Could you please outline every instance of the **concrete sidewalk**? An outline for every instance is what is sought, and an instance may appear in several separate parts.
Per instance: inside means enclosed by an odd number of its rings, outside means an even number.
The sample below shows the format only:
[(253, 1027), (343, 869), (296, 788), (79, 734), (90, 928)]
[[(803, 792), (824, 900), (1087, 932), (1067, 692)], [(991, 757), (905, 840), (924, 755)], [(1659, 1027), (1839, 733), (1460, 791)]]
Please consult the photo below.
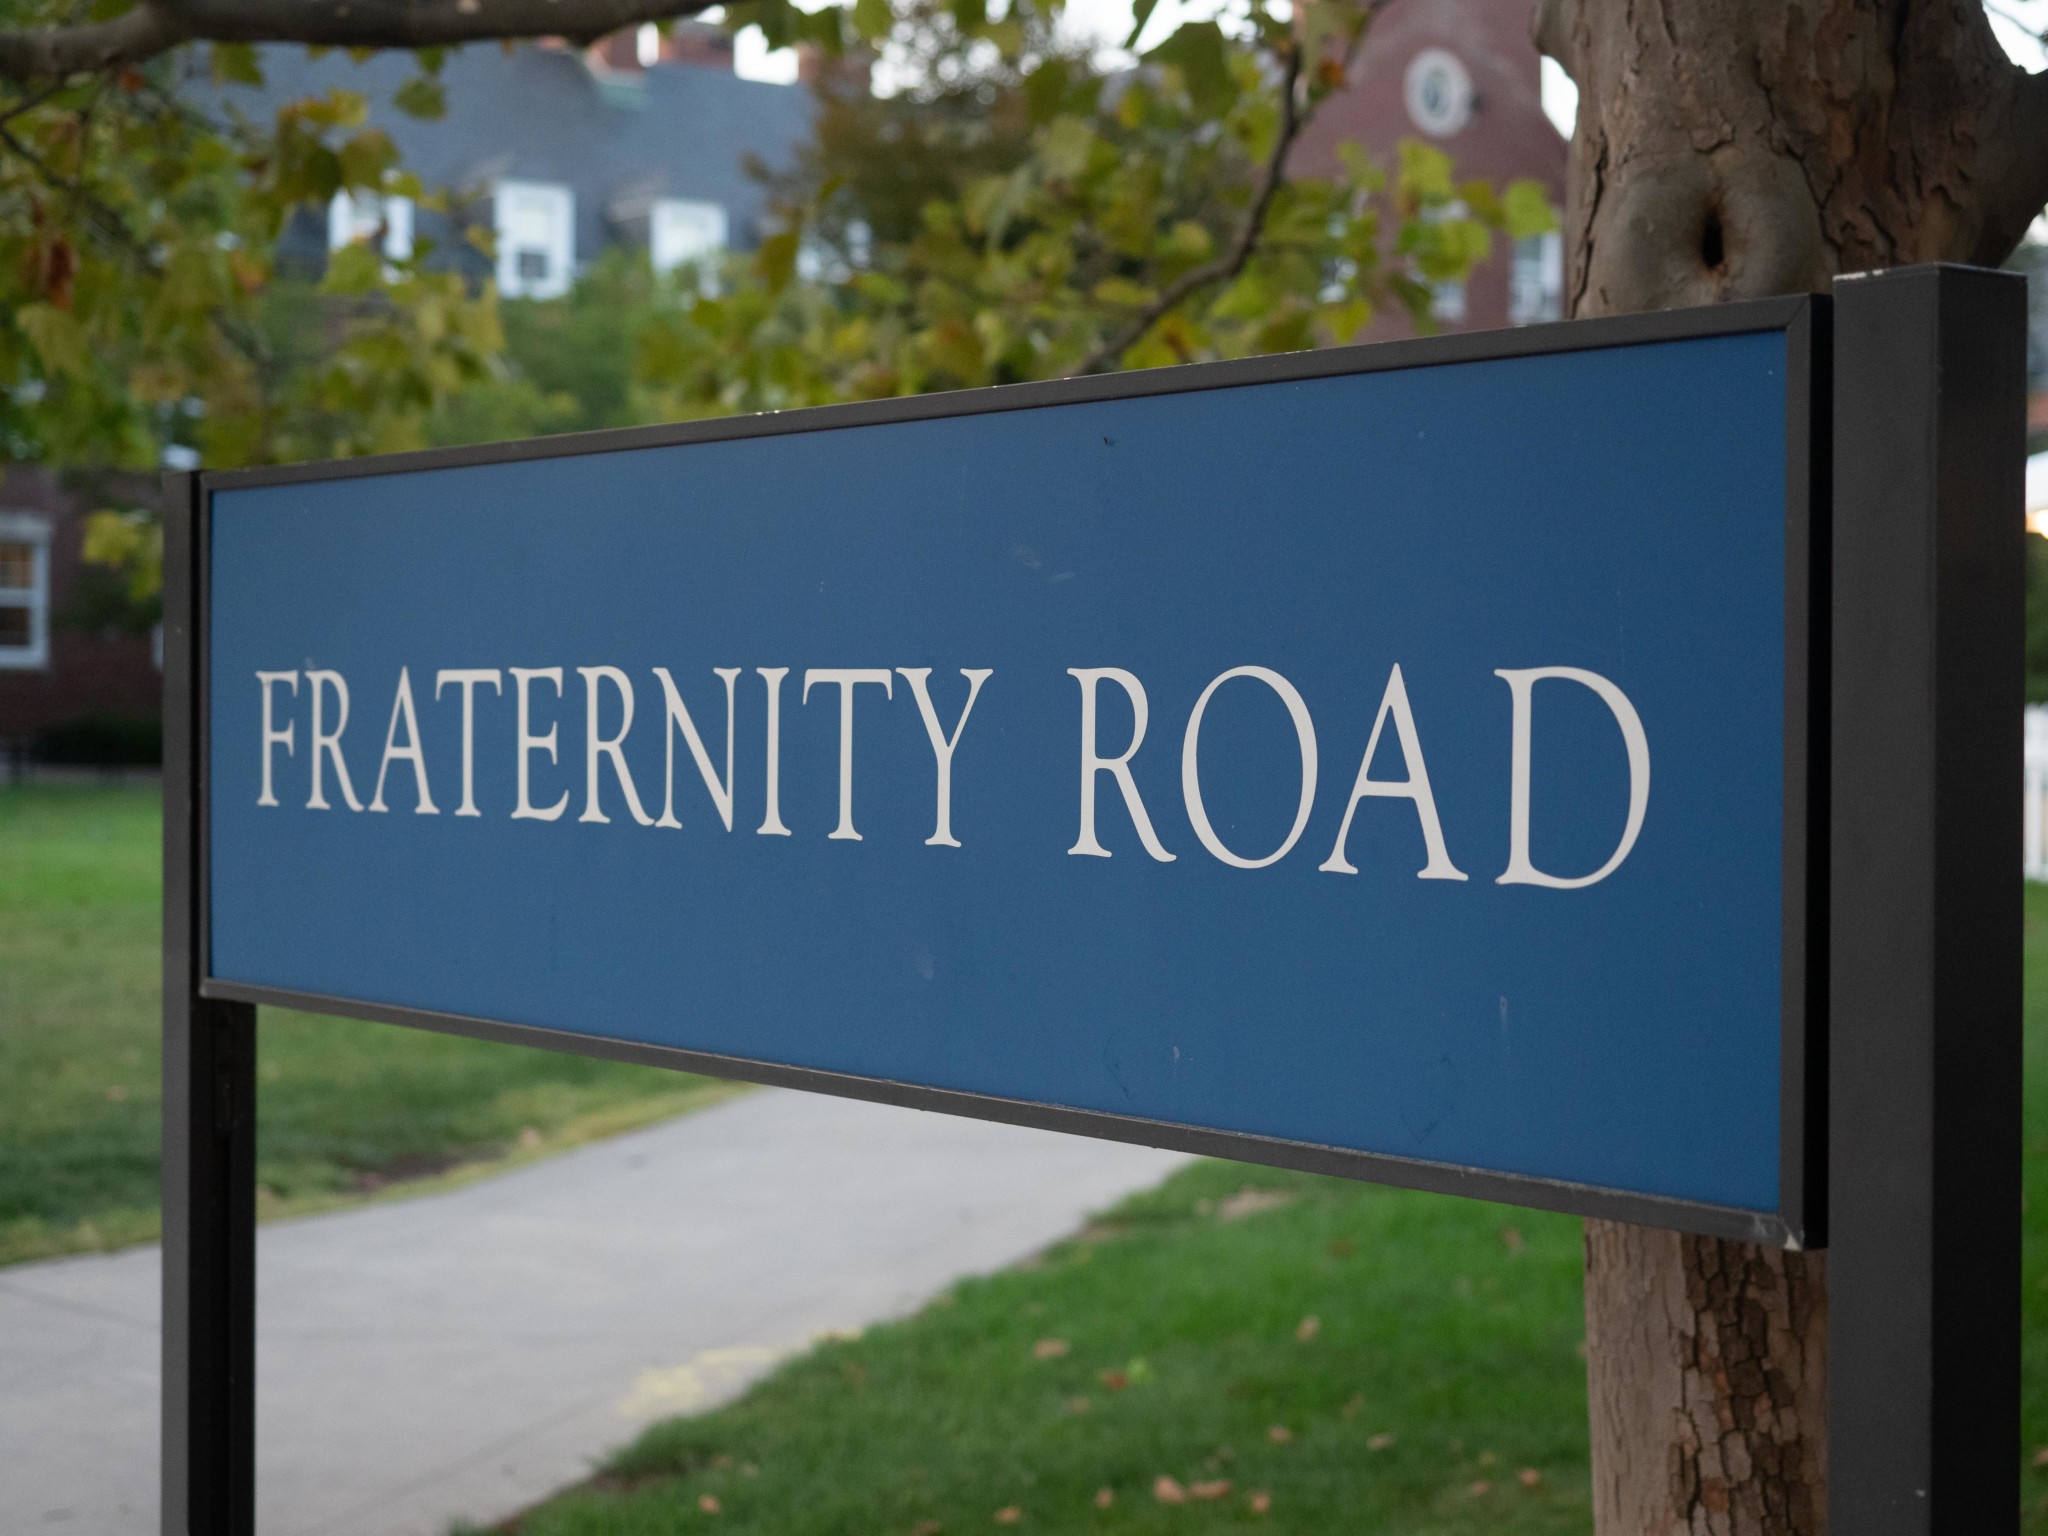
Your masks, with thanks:
[[(789, 1092), (761, 1091), (461, 1190), (263, 1227), (259, 1243), (259, 1527), (265, 1536), (441, 1536), (453, 1519), (493, 1520), (572, 1480), (654, 1418), (716, 1404), (817, 1335), (903, 1314), (956, 1277), (1001, 1267), (1060, 1237), (1091, 1211), (1158, 1180), (1185, 1160), (1174, 1154)], [(156, 1531), (159, 1252), (154, 1248), (0, 1269), (0, 1528), (73, 1536), (143, 1536)]]

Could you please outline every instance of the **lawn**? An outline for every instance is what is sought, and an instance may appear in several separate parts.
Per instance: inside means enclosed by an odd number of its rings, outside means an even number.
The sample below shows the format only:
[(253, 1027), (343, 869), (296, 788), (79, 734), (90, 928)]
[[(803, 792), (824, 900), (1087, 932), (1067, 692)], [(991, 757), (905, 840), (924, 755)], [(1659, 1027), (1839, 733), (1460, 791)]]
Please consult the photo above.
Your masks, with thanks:
[[(854, 1532), (922, 1536), (1006, 1528), (1112, 1533), (1371, 1533), (1375, 1536), (1582, 1532), (1590, 1528), (1578, 1221), (1561, 1217), (1209, 1162), (1126, 1204), (1028, 1266), (958, 1285), (913, 1318), (813, 1350), (722, 1411), (656, 1425), (593, 1479), (501, 1528), (518, 1536), (654, 1536), (695, 1530), (809, 1536)], [(2048, 1536), (2048, 1466), (2034, 1466), (2036, 1448), (2048, 1444), (2048, 888), (2028, 888), (2023, 1425), (2015, 1456), (2026, 1532)]]
[[(0, 789), (0, 1263), (147, 1240), (158, 1232), (160, 1102), (159, 1033), (160, 824), (157, 792), (147, 787), (34, 786)], [(299, 1212), (482, 1171), (675, 1113), (726, 1089), (703, 1079), (471, 1040), (265, 1009), (259, 1022), (259, 1180), (265, 1213)]]

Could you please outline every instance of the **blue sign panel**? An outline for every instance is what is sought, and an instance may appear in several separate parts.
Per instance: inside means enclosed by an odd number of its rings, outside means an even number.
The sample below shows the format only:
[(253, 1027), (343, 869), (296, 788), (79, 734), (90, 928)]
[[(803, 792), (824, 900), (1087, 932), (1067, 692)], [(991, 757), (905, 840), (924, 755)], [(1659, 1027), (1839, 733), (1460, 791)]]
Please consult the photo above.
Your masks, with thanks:
[(1039, 395), (1024, 409), (970, 396), (918, 419), (878, 412), (689, 431), (670, 444), (212, 484), (207, 557), (209, 973), (218, 991), (480, 1019), (737, 1059), (1768, 1216), (1783, 1209), (1788, 807), (1788, 490), (1796, 369), (1782, 328), (1229, 384), (1200, 369), (1119, 397)]

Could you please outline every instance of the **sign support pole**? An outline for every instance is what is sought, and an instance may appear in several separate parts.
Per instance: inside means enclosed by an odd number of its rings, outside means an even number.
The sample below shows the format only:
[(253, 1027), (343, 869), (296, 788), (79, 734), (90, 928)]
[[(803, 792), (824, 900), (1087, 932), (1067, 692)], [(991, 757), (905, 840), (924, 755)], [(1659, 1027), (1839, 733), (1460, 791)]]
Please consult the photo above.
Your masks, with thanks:
[(255, 1475), (255, 1009), (251, 1004), (200, 999), (202, 911), (195, 852), (201, 840), (203, 628), (196, 610), (202, 544), (197, 535), (198, 477), (184, 474), (167, 477), (165, 517), (164, 699), (163, 1368), (162, 1530), (169, 1536), (254, 1536)]
[(1923, 267), (1842, 280), (1835, 287), (1829, 1199), (1829, 1529), (1858, 1536), (2011, 1531), (2017, 1528), (2021, 1055), (2021, 764), (2025, 281), (2015, 275), (1956, 267)]

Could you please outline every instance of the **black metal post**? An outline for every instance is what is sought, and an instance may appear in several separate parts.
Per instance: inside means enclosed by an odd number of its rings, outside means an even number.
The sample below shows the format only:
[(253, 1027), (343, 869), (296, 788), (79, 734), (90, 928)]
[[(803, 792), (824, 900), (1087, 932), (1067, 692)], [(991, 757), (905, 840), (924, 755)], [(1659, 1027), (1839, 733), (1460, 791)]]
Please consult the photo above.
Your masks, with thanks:
[(1837, 282), (1834, 422), (1829, 1341), (1830, 1529), (1845, 1536), (1972, 1535), (2017, 1529), (2021, 1032), (2020, 907), (2025, 281), (2014, 275), (1957, 267), (1918, 267)]
[(162, 1529), (166, 1536), (254, 1536), (255, 1171), (255, 1009), (250, 1005), (198, 997), (204, 744), (201, 700), (204, 685), (197, 477), (179, 474), (166, 480), (164, 589), (163, 1352)]

